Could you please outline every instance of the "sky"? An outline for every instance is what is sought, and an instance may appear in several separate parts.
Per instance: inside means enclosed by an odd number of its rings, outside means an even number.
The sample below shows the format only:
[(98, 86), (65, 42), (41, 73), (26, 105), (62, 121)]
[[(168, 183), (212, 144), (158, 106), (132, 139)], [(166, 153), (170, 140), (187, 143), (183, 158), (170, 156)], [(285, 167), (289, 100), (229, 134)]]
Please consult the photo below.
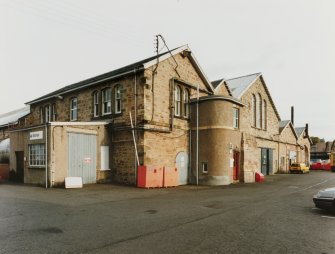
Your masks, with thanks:
[(334, 101), (335, 85), (335, 16), (333, 12), (335, 8), (335, 0), (209, 0), (205, 1), (179, 0), (118, 0), (0, 0), (0, 114), (23, 107), (25, 103), (64, 86), (101, 74), (154, 55), (154, 39), (157, 34), (163, 35), (170, 49), (183, 45), (188, 44), (210, 81), (222, 78), (226, 79), (261, 72), (282, 120), (290, 120), (290, 107), (295, 106), (295, 127), (303, 126), (308, 122), (310, 135), (331, 140), (335, 139)]

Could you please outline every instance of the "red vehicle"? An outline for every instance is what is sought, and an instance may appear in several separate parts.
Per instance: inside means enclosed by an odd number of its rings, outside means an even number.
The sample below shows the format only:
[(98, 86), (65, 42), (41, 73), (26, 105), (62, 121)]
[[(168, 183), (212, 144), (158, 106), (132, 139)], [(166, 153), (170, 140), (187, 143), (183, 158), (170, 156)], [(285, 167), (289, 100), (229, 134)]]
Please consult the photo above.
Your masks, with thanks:
[(322, 160), (320, 159), (314, 159), (316, 160), (311, 160), (310, 165), (310, 169), (313, 170), (322, 170), (323, 168), (322, 164)]

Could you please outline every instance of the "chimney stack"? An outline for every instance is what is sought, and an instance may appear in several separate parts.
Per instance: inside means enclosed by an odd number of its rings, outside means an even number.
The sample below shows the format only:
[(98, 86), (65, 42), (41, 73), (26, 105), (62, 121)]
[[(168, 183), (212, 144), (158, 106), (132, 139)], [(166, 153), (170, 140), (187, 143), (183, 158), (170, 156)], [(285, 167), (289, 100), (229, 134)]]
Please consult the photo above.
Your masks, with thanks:
[(291, 122), (294, 127), (294, 108), (295, 107), (291, 106)]
[(305, 131), (305, 136), (308, 137), (309, 135), (308, 133), (309, 129), (308, 131), (309, 126), (307, 122), (306, 124)]

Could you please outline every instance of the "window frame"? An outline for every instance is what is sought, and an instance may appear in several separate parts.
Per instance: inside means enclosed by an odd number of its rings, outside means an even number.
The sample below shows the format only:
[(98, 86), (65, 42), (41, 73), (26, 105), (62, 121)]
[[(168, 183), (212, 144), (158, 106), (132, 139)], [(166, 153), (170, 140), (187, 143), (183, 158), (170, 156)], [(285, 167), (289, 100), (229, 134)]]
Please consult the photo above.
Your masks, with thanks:
[(256, 97), (253, 93), (252, 95), (252, 106), (251, 104), (252, 112), (252, 126), (256, 128)]
[(258, 92), (256, 95), (256, 125), (255, 127), (259, 129), (263, 128), (262, 127), (262, 98), (260, 94)]
[(44, 107), (44, 115), (45, 119), (44, 120), (45, 123), (51, 122), (51, 113), (52, 115), (51, 109), (51, 105), (47, 105), (45, 106)]
[[(29, 144), (28, 147), (29, 160), (28, 161), (30, 167), (45, 167), (46, 165), (46, 158), (45, 147), (45, 143), (38, 143), (36, 144)], [(38, 148), (38, 149), (35, 148), (39, 147)], [(39, 149), (43, 148), (42, 149), (42, 150)]]
[(43, 107), (40, 107), (40, 123), (43, 124), (44, 122), (44, 112)]
[[(78, 101), (77, 97), (73, 97), (72, 99), (71, 97), (70, 104), (70, 121), (77, 121), (78, 119)], [(75, 108), (74, 105), (74, 101), (75, 103)], [(75, 116), (74, 114), (75, 111)]]
[[(102, 116), (107, 115), (113, 114), (112, 113), (112, 89), (110, 87), (106, 87), (108, 88), (103, 89), (101, 93), (102, 101)], [(109, 93), (109, 100), (106, 100), (105, 99), (107, 92), (106, 94), (107, 90)], [(108, 109), (110, 110), (105, 110)], [(108, 99), (108, 95), (107, 98)]]
[(261, 126), (263, 130), (266, 130), (267, 128), (267, 104), (266, 100), (263, 100), (262, 107), (262, 123), (261, 125), (263, 126)]
[(99, 91), (94, 91), (93, 96), (93, 117), (99, 117)]
[(122, 98), (121, 85), (116, 85), (114, 89), (115, 95), (114, 94), (115, 100), (115, 113), (118, 114), (122, 112)]
[(239, 108), (233, 107), (233, 127), (234, 129), (238, 129), (239, 127), (239, 118), (240, 118), (239, 116), (240, 112)]
[(175, 85), (174, 94), (174, 115), (178, 117), (181, 117), (181, 87), (179, 85)]
[(208, 162), (202, 162), (202, 173), (204, 174), (208, 174)]
[(188, 89), (184, 88), (183, 91), (182, 95), (183, 103), (182, 102), (183, 110), (183, 117), (188, 119), (190, 115), (190, 110), (189, 106), (190, 98), (190, 93)]

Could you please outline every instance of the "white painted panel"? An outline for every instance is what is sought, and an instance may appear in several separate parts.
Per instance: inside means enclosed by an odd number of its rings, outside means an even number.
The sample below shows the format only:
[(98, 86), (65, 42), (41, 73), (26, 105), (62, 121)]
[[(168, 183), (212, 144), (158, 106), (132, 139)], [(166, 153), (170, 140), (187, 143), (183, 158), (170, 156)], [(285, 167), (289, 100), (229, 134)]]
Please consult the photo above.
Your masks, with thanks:
[(81, 188), (83, 187), (82, 178), (83, 177), (66, 177), (65, 180), (65, 188)]
[(101, 146), (101, 170), (110, 170), (109, 165), (109, 146)]

